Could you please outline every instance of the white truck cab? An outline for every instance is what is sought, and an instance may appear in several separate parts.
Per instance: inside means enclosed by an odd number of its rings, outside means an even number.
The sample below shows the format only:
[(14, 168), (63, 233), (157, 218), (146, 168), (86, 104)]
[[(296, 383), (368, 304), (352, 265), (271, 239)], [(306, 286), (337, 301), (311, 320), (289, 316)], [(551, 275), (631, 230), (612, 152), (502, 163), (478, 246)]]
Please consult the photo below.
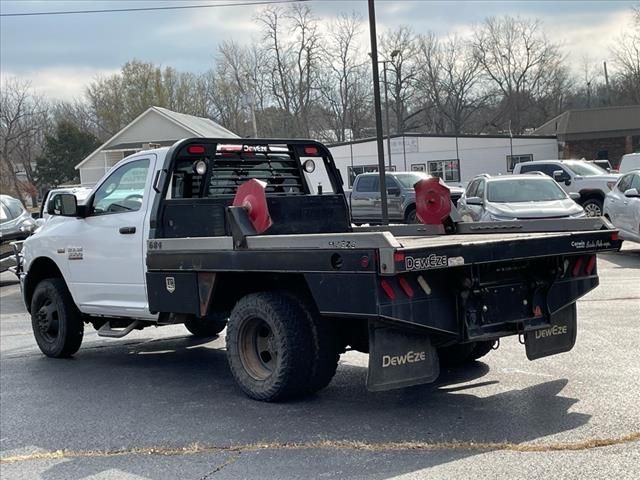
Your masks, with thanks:
[(145, 272), (144, 262), (149, 223), (147, 219), (154, 192), (151, 183), (157, 170), (161, 165), (168, 148), (162, 148), (138, 153), (120, 162), (99, 181), (90, 194), (86, 203), (88, 215), (84, 218), (53, 216), (29, 239), (29, 248), (24, 249), (24, 270), (31, 271), (33, 260), (44, 262), (34, 268), (51, 268), (46, 261), (53, 261), (65, 279), (72, 297), (81, 313), (92, 315), (153, 319), (157, 316), (149, 312), (144, 278)]

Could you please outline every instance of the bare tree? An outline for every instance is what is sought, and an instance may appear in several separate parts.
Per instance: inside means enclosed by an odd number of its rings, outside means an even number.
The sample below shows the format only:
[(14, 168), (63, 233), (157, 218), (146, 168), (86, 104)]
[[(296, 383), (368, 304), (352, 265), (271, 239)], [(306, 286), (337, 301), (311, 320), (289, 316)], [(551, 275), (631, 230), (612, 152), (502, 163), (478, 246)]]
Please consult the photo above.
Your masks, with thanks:
[(561, 68), (562, 57), (557, 46), (548, 41), (541, 29), (540, 21), (505, 16), (500, 18), (489, 18), (474, 32), (474, 45), (478, 61), (503, 97), (502, 101), (505, 123), (509, 125), (512, 133), (522, 133), (525, 127), (524, 114), (532, 98), (547, 91), (550, 87), (550, 80), (557, 78), (556, 71)]
[(423, 66), (418, 77), (417, 86), (422, 98), (428, 99), (435, 110), (437, 115), (443, 119), (435, 119), (437, 133), (451, 133), (460, 134), (471, 116), (486, 105), (490, 96), (482, 81), (482, 70), (478, 57), (474, 52), (471, 44), (454, 36), (441, 41), (431, 32), (419, 39), (419, 47), (418, 62)]
[(357, 41), (361, 31), (361, 18), (354, 13), (349, 16), (341, 15), (330, 25), (323, 57), (323, 63), (327, 66), (322, 79), (321, 93), (324, 105), (328, 112), (329, 125), (333, 134), (331, 140), (342, 142), (347, 140), (347, 132), (349, 132), (349, 139), (353, 138), (354, 131), (362, 130), (362, 126), (358, 124), (363, 118), (355, 112), (362, 108), (362, 103), (370, 104), (363, 95), (362, 85), (368, 72), (366, 66), (366, 58), (358, 48)]
[(270, 7), (264, 10), (259, 19), (263, 26), (263, 36), (265, 51), (269, 72), (268, 80), (271, 94), (275, 102), (284, 114), (285, 129), (290, 136), (310, 136), (312, 106), (319, 87), (321, 56), (317, 19), (313, 16), (310, 9), (307, 5), (296, 4), (286, 10), (280, 7)]
[(616, 75), (616, 79), (625, 97), (631, 102), (636, 104), (640, 103), (640, 7), (635, 7), (633, 11), (632, 25), (618, 38), (616, 44), (611, 50), (617, 70)]
[[(34, 169), (36, 156), (41, 148), (44, 132), (47, 125), (48, 113), (47, 105), (42, 97), (34, 93), (29, 82), (19, 81), (13, 77), (3, 83), (0, 95), (0, 169), (2, 170), (3, 186), (24, 201), (25, 194), (31, 196), (32, 202), (36, 204), (35, 174)], [(24, 176), (24, 180), (19, 177)]]
[(382, 55), (381, 61), (386, 60), (390, 71), (389, 88), (389, 94), (391, 98), (391, 109), (395, 117), (395, 131), (400, 133), (421, 127), (420, 115), (423, 111), (423, 107), (415, 102), (416, 92), (415, 86), (419, 70), (416, 64), (418, 49), (417, 37), (411, 28), (406, 26), (401, 26), (394, 30), (389, 32), (383, 36), (380, 43)]

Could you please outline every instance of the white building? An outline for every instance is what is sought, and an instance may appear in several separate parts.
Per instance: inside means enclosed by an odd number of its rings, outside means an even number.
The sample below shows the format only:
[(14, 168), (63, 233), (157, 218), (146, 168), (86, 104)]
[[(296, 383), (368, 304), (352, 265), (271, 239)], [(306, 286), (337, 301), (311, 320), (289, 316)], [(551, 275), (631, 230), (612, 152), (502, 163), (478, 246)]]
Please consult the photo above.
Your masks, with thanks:
[[(482, 173), (497, 174), (506, 174), (511, 172), (517, 162), (558, 158), (558, 144), (555, 136), (516, 136), (480, 135), (448, 136), (419, 134), (391, 135), (391, 161), (389, 162), (387, 142), (385, 137), (384, 144), (385, 166), (391, 164), (391, 169), (398, 171), (424, 171), (441, 177), (450, 184), (465, 183), (475, 176)], [(366, 139), (330, 146), (330, 151), (349, 188), (356, 174), (378, 170), (377, 144), (375, 139)]]
[(178, 113), (159, 107), (152, 106), (112, 137), (104, 144), (93, 152), (75, 167), (80, 173), (81, 184), (85, 186), (92, 186), (112, 167), (123, 158), (136, 152), (154, 147), (171, 145), (176, 141), (184, 138), (197, 137), (222, 138), (232, 137), (237, 139), (237, 135), (209, 119)]

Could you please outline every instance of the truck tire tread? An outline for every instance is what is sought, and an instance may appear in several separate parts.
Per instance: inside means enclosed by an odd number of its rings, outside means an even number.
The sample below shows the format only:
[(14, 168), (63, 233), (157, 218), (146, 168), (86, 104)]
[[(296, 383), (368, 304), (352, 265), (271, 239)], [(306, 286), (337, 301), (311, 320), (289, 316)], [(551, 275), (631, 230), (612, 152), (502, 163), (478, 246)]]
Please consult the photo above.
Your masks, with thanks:
[[(34, 335), (39, 348), (45, 355), (55, 358), (63, 358), (70, 357), (78, 351), (83, 340), (84, 326), (81, 314), (74, 302), (64, 280), (60, 278), (49, 278), (40, 281), (34, 291), (31, 302), (31, 318)], [(55, 338), (47, 339), (42, 333), (39, 323), (38, 313), (46, 301), (50, 301), (56, 312), (58, 329)]]
[[(261, 292), (249, 294), (239, 300), (231, 312), (226, 334), (227, 358), (232, 374), (240, 387), (248, 396), (257, 400), (268, 401), (285, 400), (306, 393), (303, 387), (307, 385), (312, 368), (314, 345), (312, 331), (306, 321), (300, 321), (306, 314), (299, 304), (287, 296), (276, 292)], [(254, 379), (245, 368), (240, 355), (240, 332), (245, 322), (258, 317), (269, 325), (279, 345), (279, 357), (274, 370), (265, 380)]]

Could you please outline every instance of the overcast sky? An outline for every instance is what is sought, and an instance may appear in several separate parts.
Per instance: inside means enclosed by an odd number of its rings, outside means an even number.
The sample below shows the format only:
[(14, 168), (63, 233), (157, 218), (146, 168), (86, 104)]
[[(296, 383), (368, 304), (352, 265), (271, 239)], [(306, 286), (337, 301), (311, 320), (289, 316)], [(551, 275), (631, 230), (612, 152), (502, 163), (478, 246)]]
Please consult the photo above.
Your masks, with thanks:
[[(3, 79), (12, 76), (29, 79), (40, 92), (49, 96), (66, 99), (82, 96), (85, 85), (98, 75), (116, 72), (126, 61), (135, 58), (187, 71), (200, 72), (209, 69), (212, 65), (217, 45), (224, 40), (246, 42), (260, 37), (256, 18), (263, 6), (227, 6), (226, 7), (185, 10), (9, 17), (0, 17), (0, 73)], [(475, 23), (479, 23), (489, 16), (509, 15), (542, 19), (548, 37), (562, 44), (572, 68), (579, 69), (585, 55), (598, 62), (610, 59), (608, 48), (631, 23), (631, 7), (640, 1), (473, 1), (469, 2), (408, 0), (396, 1), (376, 0), (378, 30), (392, 29), (400, 25), (409, 25), (418, 33), (433, 31), (442, 36), (452, 32), (465, 34)], [(55, 1), (0, 0), (0, 13), (82, 10), (224, 3), (229, 4), (235, 0), (182, 0), (91, 1), (77, 0)], [(365, 0), (342, 1), (314, 0), (308, 2), (314, 13), (324, 21), (341, 13), (359, 12), (366, 21), (367, 5)]]

